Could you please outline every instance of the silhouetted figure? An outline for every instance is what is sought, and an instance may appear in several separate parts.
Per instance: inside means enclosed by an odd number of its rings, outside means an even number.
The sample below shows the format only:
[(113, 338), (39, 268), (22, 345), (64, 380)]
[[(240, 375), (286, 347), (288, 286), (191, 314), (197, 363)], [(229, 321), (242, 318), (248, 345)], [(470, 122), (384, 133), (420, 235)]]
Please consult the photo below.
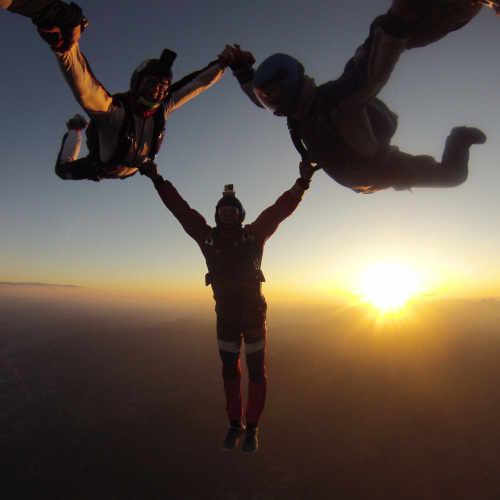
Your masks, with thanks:
[[(159, 175), (156, 164), (151, 162), (141, 167), (141, 172), (151, 178), (164, 204), (178, 220), (188, 235), (197, 242), (205, 258), (208, 269), (206, 285), (211, 284), (216, 305), (218, 346), (223, 367), (222, 373), (227, 404), (227, 413), (230, 423), (227, 435), (222, 445), (222, 450), (231, 450), (235, 448), (241, 435), (245, 434), (243, 453), (256, 453), (258, 444), (257, 437), (259, 419), (264, 409), (267, 383), (265, 367), (266, 329), (266, 317), (267, 305), (262, 292), (263, 274), (261, 270), (261, 263), (265, 242), (276, 230), (281, 222), (293, 213), (309, 186), (313, 173), (312, 165), (305, 163), (300, 164), (300, 176), (291, 189), (282, 194), (274, 204), (262, 212), (254, 222), (244, 226), (245, 211), (241, 203), (236, 197), (232, 185), (226, 185), (222, 197), (217, 204), (215, 212), (216, 227), (210, 227), (202, 215), (188, 205), (171, 183)], [(247, 428), (242, 424), (243, 406), (241, 391), (241, 377), (240, 354), (243, 339), (245, 343), (245, 354), (249, 377), (248, 398), (245, 414)]]
[(340, 184), (360, 193), (371, 193), (392, 187), (398, 191), (416, 187), (455, 187), (465, 182), (468, 176), (469, 148), (474, 144), (483, 144), (487, 138), (480, 129), (462, 126), (453, 128), (445, 144), (444, 151), (440, 162), (427, 155), (415, 156), (401, 151), (390, 142), (397, 128), (397, 116), (377, 96), (387, 82), (401, 54), (408, 48), (426, 45), (459, 28), (475, 16), (481, 7), (464, 0), (464, 10), (454, 8), (458, 1), (454, 0), (450, 11), (450, 1), (396, 0), (386, 15), (380, 16), (372, 23), (369, 36), (348, 62), (340, 78), (317, 86), (312, 78), (305, 74), (304, 66), (296, 59), (286, 54), (274, 54), (262, 62), (255, 72), (252, 65), (256, 62), (252, 54), (229, 45), (219, 56), (232, 59), (230, 65), (243, 90), (257, 106), (268, 108), (275, 116), (286, 116), (292, 139), (303, 160), (315, 163)]
[[(41, 36), (52, 47), (61, 70), (77, 101), (91, 119), (87, 132), (88, 157), (77, 159), (82, 139), (81, 132), (87, 125), (85, 118), (78, 114), (67, 122), (68, 131), (64, 136), (55, 169), (56, 175), (65, 180), (77, 180), (86, 179), (98, 181), (104, 178), (125, 178), (135, 174), (142, 163), (154, 159), (161, 145), (165, 131), (165, 122), (170, 113), (209, 87), (223, 75), (226, 65), (222, 59), (214, 60), (201, 70), (192, 73), (172, 84), (172, 66), (177, 54), (165, 48), (158, 59), (146, 59), (132, 73), (128, 92), (111, 95), (95, 77), (77, 42), (82, 29), (88, 24), (79, 7), (73, 3), (69, 5), (58, 0), (42, 1), (12, 0), (9, 10), (32, 18)], [(8, 6), (8, 2), (1, 0), (3, 7)]]

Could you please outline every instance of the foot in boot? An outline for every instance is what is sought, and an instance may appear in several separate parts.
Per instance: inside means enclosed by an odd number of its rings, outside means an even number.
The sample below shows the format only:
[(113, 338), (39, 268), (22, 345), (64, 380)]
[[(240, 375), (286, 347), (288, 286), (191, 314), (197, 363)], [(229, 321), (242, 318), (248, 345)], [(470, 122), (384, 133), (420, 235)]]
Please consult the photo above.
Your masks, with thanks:
[(85, 118), (81, 115), (80, 114), (76, 114), (75, 116), (66, 122), (66, 127), (67, 125), (68, 130), (76, 130), (80, 131), (85, 129), (87, 126), (87, 122)]
[(460, 141), (465, 145), (469, 147), (475, 144), (484, 144), (488, 138), (486, 136), (480, 129), (472, 127), (462, 126), (460, 127), (454, 127), (450, 133), (450, 137)]
[(243, 445), (242, 452), (246, 454), (252, 454), (257, 452), (258, 446), (258, 441), (257, 436), (258, 432), (258, 428), (251, 428), (246, 430), (245, 437)]
[(245, 431), (245, 427), (242, 425), (238, 427), (234, 426), (230, 426), (227, 433), (226, 437), (222, 445), (221, 449), (225, 451), (230, 451), (234, 449), (237, 445), (240, 437)]

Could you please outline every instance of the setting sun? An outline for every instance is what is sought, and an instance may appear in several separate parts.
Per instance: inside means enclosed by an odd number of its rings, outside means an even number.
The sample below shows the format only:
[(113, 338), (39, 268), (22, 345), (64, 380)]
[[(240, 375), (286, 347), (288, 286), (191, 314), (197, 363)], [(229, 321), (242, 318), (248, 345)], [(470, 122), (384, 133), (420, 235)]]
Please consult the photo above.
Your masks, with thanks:
[(408, 300), (412, 298), (419, 288), (419, 277), (413, 270), (408, 267), (398, 263), (390, 262), (380, 262), (368, 268), (362, 273), (360, 285), (360, 291), (363, 297), (363, 301), (367, 302), (383, 312), (399, 311), (404, 308)]

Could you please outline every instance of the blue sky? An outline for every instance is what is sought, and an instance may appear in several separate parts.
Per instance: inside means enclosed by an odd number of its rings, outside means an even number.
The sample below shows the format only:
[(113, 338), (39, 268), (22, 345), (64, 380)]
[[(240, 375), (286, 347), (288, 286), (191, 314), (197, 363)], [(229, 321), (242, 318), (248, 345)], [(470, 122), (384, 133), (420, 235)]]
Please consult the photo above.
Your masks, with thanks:
[[(410, 153), (440, 157), (447, 134), (456, 125), (479, 126), (489, 135), (487, 144), (472, 148), (469, 181), (458, 188), (387, 192), (366, 196), (353, 193), (319, 172), (299, 209), (267, 243), (263, 264), (267, 300), (327, 300), (356, 292), (356, 278), (371, 263), (383, 260), (400, 261), (421, 273), (427, 294), (494, 297), (500, 295), (499, 234), (497, 229), (499, 168), (498, 72), (499, 20), (491, 9), (485, 8), (469, 25), (432, 46), (404, 53), (391, 79), (380, 96), (399, 116), (399, 127), (393, 143)], [(67, 119), (80, 110), (58, 70), (55, 59), (28, 19), (0, 10), (1, 119), (0, 124), (0, 282), (30, 282), (69, 285), (98, 300), (106, 298), (180, 306), (212, 301), (202, 282), (206, 267), (198, 248), (162, 204), (149, 180), (139, 176), (123, 181), (63, 182), (52, 171)], [(90, 23), (79, 44), (99, 81), (112, 93), (126, 91), (132, 70), (144, 59), (159, 56), (165, 46), (179, 53), (173, 69), (175, 80), (215, 59), (226, 43), (236, 43), (253, 52), (258, 62), (274, 52), (286, 52), (298, 58), (318, 84), (339, 77), (347, 60), (365, 39), (372, 18), (388, 10), (389, 0), (314, 1), (183, 1), (101, 2), (81, 0), (80, 4)], [(229, 71), (217, 84), (173, 113), (168, 119), (166, 138), (157, 160), (162, 175), (171, 180), (188, 202), (210, 221), (224, 183), (234, 183), (250, 222), (293, 183), (298, 173), (298, 156), (288, 136), (286, 122), (250, 104)]]

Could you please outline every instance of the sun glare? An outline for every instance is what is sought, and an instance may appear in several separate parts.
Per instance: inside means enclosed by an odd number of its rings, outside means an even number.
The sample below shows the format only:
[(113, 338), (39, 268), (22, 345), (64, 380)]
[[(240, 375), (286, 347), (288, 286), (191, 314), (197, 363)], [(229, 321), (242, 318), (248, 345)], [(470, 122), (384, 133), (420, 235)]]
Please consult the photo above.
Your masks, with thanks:
[(364, 271), (361, 277), (360, 290), (363, 297), (362, 301), (368, 303), (383, 313), (399, 312), (404, 309), (409, 299), (413, 298), (419, 288), (419, 278), (417, 274), (407, 266), (392, 262), (381, 262), (370, 267)]

